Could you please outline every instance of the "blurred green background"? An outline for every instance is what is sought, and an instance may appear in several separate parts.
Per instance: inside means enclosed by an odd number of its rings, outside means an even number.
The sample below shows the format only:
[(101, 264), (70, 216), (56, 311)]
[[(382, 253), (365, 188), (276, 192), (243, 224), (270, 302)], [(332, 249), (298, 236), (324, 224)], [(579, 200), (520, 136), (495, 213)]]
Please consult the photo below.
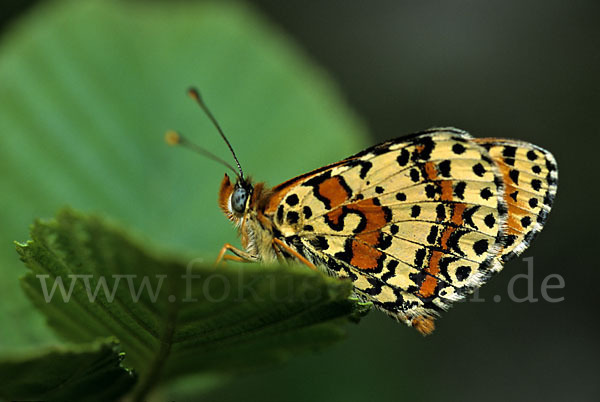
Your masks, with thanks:
[[(368, 144), (434, 126), (456, 126), (480, 137), (511, 137), (533, 142), (553, 152), (559, 164), (559, 190), (548, 225), (522, 257), (534, 257), (533, 291), (538, 303), (516, 303), (508, 299), (507, 288), (512, 276), (526, 272), (527, 264), (520, 259), (508, 263), (504, 271), (478, 292), (484, 302), (463, 302), (441, 317), (434, 335), (426, 338), (374, 311), (350, 331), (347, 340), (321, 353), (297, 358), (284, 366), (241, 377), (202, 396), (207, 400), (314, 401), (405, 400), (500, 401), (509, 400), (598, 401), (600, 378), (596, 288), (600, 278), (597, 261), (591, 258), (599, 219), (595, 210), (599, 193), (593, 174), (599, 146), (597, 122), (600, 106), (600, 4), (594, 1), (376, 1), (333, 1), (319, 2), (262, 0), (245, 3), (261, 12), (273, 31), (265, 32), (236, 11), (222, 21), (218, 10), (198, 21), (189, 15), (189, 30), (203, 29), (207, 36), (185, 36), (187, 26), (169, 26), (170, 13), (161, 14), (159, 27), (134, 22), (136, 15), (122, 15), (123, 21), (131, 21), (130, 31), (118, 32), (124, 24), (98, 37), (110, 36), (114, 47), (86, 53), (93, 35), (66, 46), (42, 28), (33, 34), (23, 33), (22, 17), (45, 18), (35, 1), (10, 2), (2, 9), (2, 66), (23, 82), (0, 82), (0, 110), (10, 110), (24, 104), (40, 118), (13, 124), (2, 134), (2, 239), (25, 239), (27, 225), (35, 216), (50, 216), (63, 203), (112, 215), (167, 249), (194, 250), (194, 244), (234, 240), (234, 232), (213, 204), (222, 170), (199, 158), (159, 145), (162, 130), (179, 128), (221, 155), (228, 156), (204, 118), (183, 95), (188, 84), (198, 85), (228, 133), (247, 171), (274, 184), (323, 163), (340, 159)], [(20, 267), (10, 245), (1, 247), (3, 261), (15, 260), (14, 266), (4, 268), (0, 349), (53, 343), (22, 296), (14, 292)], [(97, 121), (97, 134), (53, 139), (20, 136), (19, 128), (42, 132), (50, 123), (56, 131), (76, 130), (95, 118), (88, 108), (102, 107), (124, 120)], [(118, 33), (131, 37), (146, 28), (164, 62), (148, 70), (134, 42), (120, 43)], [(567, 285), (550, 293), (565, 300), (554, 304), (541, 299), (540, 288), (545, 276), (560, 273)], [(285, 49), (289, 40), (326, 72), (333, 84)], [(87, 55), (79, 70), (49, 71), (48, 66), (73, 66), (59, 61), (75, 53)], [(45, 94), (58, 93), (65, 82), (75, 91), (49, 102), (57, 108), (45, 109)], [(187, 48), (195, 76), (170, 58), (170, 53), (185, 54)], [(336, 101), (336, 87), (367, 129)], [(161, 43), (161, 31), (177, 30), (180, 41)], [(70, 169), (53, 168), (53, 161), (68, 158), (79, 162)], [(219, 38), (227, 47), (206, 38), (231, 23)], [(178, 401), (193, 396), (181, 389), (169, 396)], [(157, 5), (183, 14), (181, 6), (155, 1)], [(147, 124), (130, 125), (130, 114), (147, 119)], [(214, 47), (209, 63), (196, 51)], [(517, 280), (516, 295), (526, 295), (527, 284)], [(96, 150), (117, 160), (109, 168)], [(249, 35), (256, 42), (240, 43), (230, 39)], [(14, 38), (32, 54), (21, 57)], [(87, 186), (83, 196), (60, 197)], [(16, 69), (11, 60), (31, 60)], [(187, 185), (197, 179), (209, 188)], [(122, 137), (136, 131), (136, 142)], [(269, 77), (269, 88), (260, 84), (263, 76)], [(131, 76), (146, 86), (128, 83)], [(147, 209), (142, 197), (153, 197)], [(207, 235), (204, 227), (219, 227)], [(145, 146), (139, 131), (147, 132)], [(36, 39), (45, 45), (35, 48)]]

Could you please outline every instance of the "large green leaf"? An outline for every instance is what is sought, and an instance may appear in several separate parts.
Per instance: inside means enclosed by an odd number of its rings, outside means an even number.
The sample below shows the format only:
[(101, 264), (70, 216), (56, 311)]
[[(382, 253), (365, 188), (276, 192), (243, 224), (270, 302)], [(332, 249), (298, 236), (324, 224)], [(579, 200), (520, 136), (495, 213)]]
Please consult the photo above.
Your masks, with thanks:
[(93, 401), (104, 402), (118, 399), (131, 390), (136, 381), (136, 376), (130, 371), (121, 366), (122, 354), (117, 351), (117, 344), (111, 341), (107, 341), (81, 345), (72, 345), (44, 350), (33, 354), (0, 358), (0, 397), (9, 400), (76, 401)]
[(260, 366), (283, 361), (297, 353), (322, 347), (344, 336), (343, 326), (348, 318), (364, 312), (366, 306), (349, 299), (353, 288), (350, 282), (328, 277), (304, 267), (263, 266), (256, 264), (217, 267), (195, 260), (185, 263), (172, 258), (156, 256), (140, 247), (119, 230), (107, 225), (101, 220), (65, 210), (54, 221), (34, 223), (31, 233), (31, 241), (16, 247), (22, 259), (31, 270), (22, 280), (25, 292), (46, 317), (51, 326), (66, 340), (78, 342), (89, 342), (100, 336), (117, 336), (126, 354), (125, 365), (135, 368), (141, 377), (138, 392), (142, 394), (161, 380), (199, 372), (233, 374)]
[(288, 39), (245, 5), (232, 2), (205, 3), (181, 2), (118, 2), (104, 1), (49, 1), (34, 10), (3, 37), (0, 46), (0, 204), (0, 295), (0, 350), (55, 342), (18, 290), (17, 277), (23, 272), (10, 243), (27, 236), (26, 227), (35, 217), (50, 216), (64, 204), (112, 216), (164, 248), (213, 258), (223, 243), (235, 240), (235, 234), (216, 207), (216, 192), (224, 171), (223, 167), (185, 151), (167, 148), (161, 140), (165, 129), (177, 129), (226, 159), (230, 159), (227, 149), (202, 113), (184, 94), (189, 85), (198, 86), (235, 147), (246, 172), (275, 184), (305, 171), (339, 159), (362, 148), (361, 129), (323, 73), (308, 63)]

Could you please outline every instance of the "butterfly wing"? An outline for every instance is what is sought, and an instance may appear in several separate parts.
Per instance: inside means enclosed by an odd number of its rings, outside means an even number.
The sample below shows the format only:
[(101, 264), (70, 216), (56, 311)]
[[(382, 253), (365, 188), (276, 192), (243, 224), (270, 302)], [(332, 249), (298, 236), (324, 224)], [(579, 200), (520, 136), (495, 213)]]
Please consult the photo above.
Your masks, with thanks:
[(272, 214), (276, 235), (287, 244), (332, 275), (351, 278), (357, 295), (372, 302), (386, 313), (426, 333), (433, 329), (433, 317), (483, 283), (491, 273), (502, 269), (499, 257), (507, 247), (506, 223), (510, 216), (505, 195), (504, 175), (485, 146), (476, 142), (465, 132), (454, 129), (434, 129), (415, 135), (377, 145), (342, 161), (299, 177), (276, 187), (266, 212)]

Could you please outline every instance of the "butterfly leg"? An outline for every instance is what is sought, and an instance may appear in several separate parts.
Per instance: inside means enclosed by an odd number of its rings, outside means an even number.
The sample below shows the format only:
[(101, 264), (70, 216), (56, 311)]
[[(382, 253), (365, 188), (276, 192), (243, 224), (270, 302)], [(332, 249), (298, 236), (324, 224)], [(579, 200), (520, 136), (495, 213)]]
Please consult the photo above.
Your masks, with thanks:
[(253, 262), (238, 256), (237, 255), (225, 254), (222, 259), (222, 261), (231, 261), (247, 263), (251, 262)]
[[(279, 248), (281, 250), (282, 250), (298, 259), (301, 262), (306, 265), (313, 270), (317, 270), (316, 266), (301, 255), (278, 238), (273, 238), (273, 243), (275, 249)], [(276, 248), (275, 247), (276, 245), (278, 247)]]
[[(255, 262), (259, 260), (256, 257), (245, 251), (240, 250), (234, 246), (226, 242), (222, 248), (219, 253), (218, 257), (216, 261), (217, 266), (221, 261), (226, 260), (241, 262)], [(226, 254), (227, 250), (233, 253), (233, 255)]]

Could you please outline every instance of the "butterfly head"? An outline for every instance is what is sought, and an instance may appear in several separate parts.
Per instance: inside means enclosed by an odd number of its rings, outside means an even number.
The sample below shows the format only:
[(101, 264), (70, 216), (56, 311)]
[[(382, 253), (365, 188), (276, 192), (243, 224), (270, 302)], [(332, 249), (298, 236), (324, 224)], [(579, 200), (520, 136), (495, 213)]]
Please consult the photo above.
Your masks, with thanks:
[(253, 186), (249, 179), (238, 176), (235, 184), (231, 183), (229, 176), (226, 173), (221, 183), (219, 194), (219, 205), (228, 218), (237, 224), (239, 224), (241, 219), (247, 212), (250, 207), (250, 203), (252, 198)]

